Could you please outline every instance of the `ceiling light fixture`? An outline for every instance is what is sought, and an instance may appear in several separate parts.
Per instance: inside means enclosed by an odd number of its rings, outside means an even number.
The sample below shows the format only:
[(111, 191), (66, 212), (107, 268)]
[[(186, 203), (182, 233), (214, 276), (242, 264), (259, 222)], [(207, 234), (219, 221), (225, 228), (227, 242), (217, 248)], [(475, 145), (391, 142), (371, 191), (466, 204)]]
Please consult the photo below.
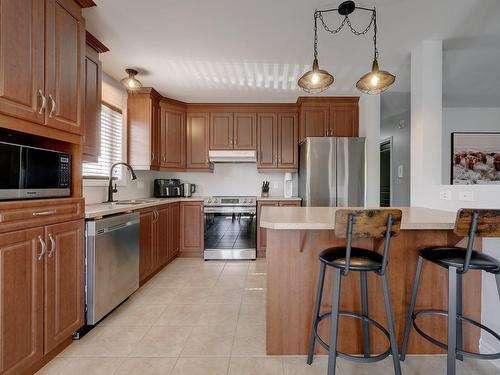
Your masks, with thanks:
[(138, 71), (133, 69), (127, 69), (125, 70), (128, 75), (128, 77), (122, 78), (121, 82), (126, 88), (130, 90), (134, 90), (138, 89), (142, 87), (142, 83), (137, 79), (135, 77), (138, 73)]
[[(298, 85), (305, 91), (309, 93), (318, 93), (327, 89), (334, 81), (334, 77), (325, 70), (320, 70), (317, 57), (318, 53), (317, 21), (320, 20), (324, 29), (331, 34), (337, 34), (347, 25), (352, 33), (358, 36), (365, 35), (373, 27), (374, 58), (371, 71), (360, 78), (356, 85), (359, 90), (368, 94), (377, 94), (389, 88), (395, 81), (395, 76), (388, 72), (380, 70), (378, 64), (377, 33), (376, 9), (357, 7), (353, 1), (344, 1), (337, 9), (317, 10), (314, 13), (314, 59), (312, 69), (304, 74), (298, 81)], [(356, 30), (351, 23), (349, 17), (356, 9), (373, 13), (369, 24), (361, 31)], [(341, 24), (335, 28), (328, 26), (324, 20), (323, 15), (331, 12), (338, 12), (343, 18)]]

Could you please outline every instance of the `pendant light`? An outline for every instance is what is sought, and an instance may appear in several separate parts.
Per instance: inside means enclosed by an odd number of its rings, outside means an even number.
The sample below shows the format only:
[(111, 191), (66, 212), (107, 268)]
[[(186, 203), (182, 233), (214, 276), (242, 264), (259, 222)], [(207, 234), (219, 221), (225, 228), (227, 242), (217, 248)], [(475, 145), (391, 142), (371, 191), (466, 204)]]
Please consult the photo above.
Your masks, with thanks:
[[(374, 58), (371, 71), (360, 78), (356, 85), (357, 88), (364, 93), (371, 94), (378, 94), (384, 91), (394, 83), (396, 77), (389, 72), (380, 70), (378, 64), (377, 31), (376, 10), (368, 8), (360, 7), (356, 6), (354, 1), (349, 0), (341, 3), (337, 9), (317, 10), (314, 13), (314, 59), (312, 69), (304, 74), (298, 81), (298, 85), (305, 91), (309, 93), (319, 93), (325, 90), (334, 83), (334, 78), (331, 74), (324, 70), (319, 69), (317, 54), (317, 21), (320, 20), (325, 31), (333, 35), (339, 33), (346, 25), (355, 36), (365, 35), (373, 26), (374, 34), (373, 38), (374, 46)], [(371, 12), (371, 18), (370, 22), (364, 29), (356, 30), (353, 26), (348, 16), (356, 10)], [(341, 24), (337, 27), (332, 27), (328, 25), (323, 18), (323, 14), (327, 13), (336, 12), (343, 17)]]
[(138, 74), (137, 70), (131, 69), (126, 69), (126, 73), (128, 74), (128, 77), (122, 78), (121, 83), (129, 90), (134, 90), (138, 89), (142, 87), (142, 83), (137, 79), (134, 77)]
[(306, 72), (302, 76), (298, 81), (298, 84), (305, 92), (315, 94), (320, 93), (324, 91), (333, 84), (334, 80), (333, 76), (325, 70), (319, 69), (319, 66), (317, 56), (317, 15), (315, 12), (314, 23), (314, 58), (311, 70)]
[(356, 87), (361, 91), (368, 94), (378, 94), (384, 91), (390, 87), (395, 81), (395, 76), (390, 73), (386, 71), (380, 71), (378, 63), (377, 34), (376, 13), (375, 9), (373, 11), (375, 16), (374, 21), (374, 35), (373, 39), (374, 43), (374, 58), (371, 71), (367, 73), (360, 78), (356, 84)]

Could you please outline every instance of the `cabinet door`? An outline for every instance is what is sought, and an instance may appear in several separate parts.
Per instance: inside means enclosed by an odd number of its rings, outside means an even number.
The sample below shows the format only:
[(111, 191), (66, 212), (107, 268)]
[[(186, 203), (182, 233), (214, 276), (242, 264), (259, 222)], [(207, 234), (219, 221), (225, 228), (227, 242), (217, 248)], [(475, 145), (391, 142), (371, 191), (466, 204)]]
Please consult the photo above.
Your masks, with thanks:
[(247, 150), (256, 150), (256, 129), (257, 117), (255, 113), (234, 113), (234, 149)]
[(151, 167), (158, 168), (161, 163), (160, 157), (161, 159), (161, 109), (158, 100), (152, 98), (151, 107)]
[(260, 227), (260, 218), (262, 210), (262, 207), (268, 206), (279, 207), (279, 201), (258, 201), (257, 210), (258, 221), (257, 224), (258, 229), (257, 232), (257, 253), (258, 257), (265, 257), (266, 246), (267, 242), (266, 229)]
[(278, 139), (278, 168), (287, 169), (298, 169), (298, 128), (297, 113), (280, 113), (278, 116), (278, 129), (277, 133)]
[(155, 255), (155, 247), (156, 243), (154, 226), (156, 219), (156, 214), (152, 211), (140, 213), (140, 248), (139, 271), (139, 276), (141, 282), (151, 274), (153, 270)]
[(167, 109), (162, 109), (162, 121), (161, 130), (162, 134), (161, 139), (161, 152), (162, 156), (161, 165), (162, 167), (176, 169), (185, 168), (185, 143), (186, 138), (185, 125), (185, 116), (184, 112)]
[(169, 205), (168, 234), (168, 239), (169, 243), (168, 247), (169, 251), (168, 258), (171, 259), (178, 255), (179, 251), (180, 239), (180, 203), (174, 203)]
[(187, 143), (187, 149), (186, 168), (197, 169), (209, 169), (210, 165), (208, 157), (209, 141), (209, 113), (190, 113), (187, 117), (187, 135), (186, 139)]
[(157, 257), (156, 264), (154, 268), (157, 269), (165, 265), (169, 258), (169, 253), (168, 249), (169, 243), (169, 207), (167, 206), (158, 210), (158, 218), (156, 222), (157, 245), (157, 252), (156, 250)]
[(7, 233), (0, 236), (0, 370), (1, 374), (19, 374), (23, 373), (43, 356), (43, 283), (44, 259), (39, 257), (44, 234), (42, 228)]
[(46, 61), (46, 79), (45, 83), (47, 100), (46, 125), (59, 129), (79, 134), (82, 132), (85, 58), (85, 24), (81, 14), (81, 9), (74, 0), (46, 0), (46, 47), (45, 51)]
[(47, 253), (45, 257), (46, 266), (45, 273), (45, 353), (49, 352), (83, 326), (84, 322), (84, 247), (83, 243), (84, 237), (84, 224), (83, 220), (50, 225), (45, 228), (45, 240), (47, 244)]
[(233, 149), (233, 113), (210, 113), (210, 150), (220, 150)]
[(85, 117), (83, 125), (83, 157), (84, 161), (97, 162), (100, 155), (101, 139), (101, 70), (102, 70), (98, 52), (88, 45), (86, 47), (85, 72)]
[(180, 219), (181, 223), (181, 237), (180, 252), (182, 256), (195, 257), (201, 257), (204, 249), (204, 237), (203, 204), (200, 202), (182, 202), (181, 205)]
[(330, 116), (330, 105), (302, 105), (300, 111), (300, 139), (301, 141), (307, 137), (316, 137), (329, 136), (328, 132), (329, 128)]
[(42, 98), (45, 94), (44, 89), (44, 14), (43, 1), (37, 0), (18, 0), (14, 1), (2, 0), (0, 4), (0, 25), (2, 37), (0, 53), (0, 112), (7, 115), (42, 124), (45, 120), (45, 114), (42, 105)]
[(258, 143), (257, 168), (262, 169), (277, 169), (277, 117), (276, 113), (258, 113)]
[(331, 135), (339, 137), (358, 137), (358, 105), (337, 105), (333, 104), (331, 108)]

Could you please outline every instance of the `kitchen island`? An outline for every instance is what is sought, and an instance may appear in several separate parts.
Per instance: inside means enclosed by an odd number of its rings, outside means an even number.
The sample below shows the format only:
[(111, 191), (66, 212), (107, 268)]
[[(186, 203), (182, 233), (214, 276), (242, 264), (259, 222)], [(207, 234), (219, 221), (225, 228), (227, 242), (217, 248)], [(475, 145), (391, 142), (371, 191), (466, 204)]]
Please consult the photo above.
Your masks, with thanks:
[[(312, 314), (319, 271), (319, 253), (325, 248), (345, 245), (345, 239), (335, 238), (335, 207), (264, 207), (259, 225), (267, 230), (267, 313), (266, 352), (270, 355), (303, 355), (307, 353), (312, 319)], [(403, 212), (400, 234), (392, 239), (388, 270), (388, 275), (398, 341), (400, 346), (416, 268), (419, 249), (427, 246), (464, 245), (464, 239), (456, 236), (453, 232), (456, 213), (422, 208), (401, 208)], [(425, 261), (416, 309), (447, 309), (447, 270)], [(481, 273), (468, 271), (464, 279), (464, 316), (480, 321), (481, 310)], [(357, 320), (342, 317), (339, 321), (338, 351), (362, 354), (361, 323)], [(386, 327), (386, 323), (381, 279), (375, 274), (368, 272), (369, 316)], [(361, 312), (359, 284), (359, 272), (350, 272), (349, 276), (343, 277), (340, 310)], [(422, 317), (418, 324), (428, 333), (444, 343), (447, 336), (446, 319), (441, 317)], [(408, 354), (436, 354), (445, 352), (411, 331)], [(478, 351), (480, 331), (465, 324), (464, 335), (464, 349)], [(389, 345), (385, 336), (370, 327), (371, 353), (382, 353)], [(330, 310), (332, 273), (327, 267), (322, 312)], [(354, 240), (354, 245), (382, 252), (382, 240)], [(329, 318), (319, 324), (319, 333), (327, 342), (329, 338)], [(479, 251), (482, 244), (479, 239), (474, 246)], [(316, 344), (317, 352), (326, 353), (320, 346)]]

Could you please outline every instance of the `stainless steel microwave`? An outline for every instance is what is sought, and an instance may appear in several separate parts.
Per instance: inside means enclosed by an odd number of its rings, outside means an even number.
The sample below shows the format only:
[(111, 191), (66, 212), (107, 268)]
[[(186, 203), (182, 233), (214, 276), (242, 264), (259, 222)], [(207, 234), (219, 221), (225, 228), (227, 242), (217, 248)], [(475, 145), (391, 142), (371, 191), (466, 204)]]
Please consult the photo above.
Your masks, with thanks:
[(17, 199), (45, 198), (52, 197), (62, 197), (70, 195), (71, 173), (71, 157), (69, 154), (56, 151), (10, 143), (0, 142), (0, 200)]

